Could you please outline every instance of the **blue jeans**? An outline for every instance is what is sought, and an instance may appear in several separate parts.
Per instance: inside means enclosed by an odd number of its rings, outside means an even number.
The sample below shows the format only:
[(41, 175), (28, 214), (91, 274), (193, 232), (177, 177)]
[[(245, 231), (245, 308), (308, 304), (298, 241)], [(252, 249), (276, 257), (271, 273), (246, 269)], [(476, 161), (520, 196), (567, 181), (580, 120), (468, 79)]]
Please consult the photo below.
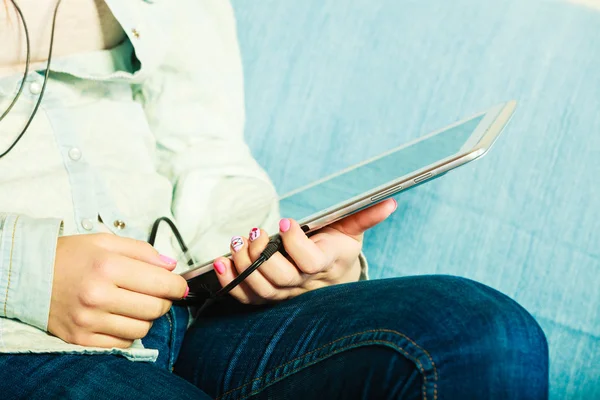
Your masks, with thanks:
[(359, 282), (320, 289), (273, 306), (246, 306), (230, 300), (217, 305), (200, 318), (185, 332), (187, 311), (177, 306), (155, 322), (143, 344), (160, 349), (160, 356), (156, 363), (131, 362), (121, 356), (37, 354), (0, 356), (0, 387), (3, 398), (129, 399), (138, 397), (148, 399), (244, 399), (248, 398), (299, 399), (315, 398), (372, 399), (543, 399), (548, 396), (548, 350), (544, 334), (530, 314), (509, 298), (491, 288), (467, 279), (447, 276), (421, 276)]

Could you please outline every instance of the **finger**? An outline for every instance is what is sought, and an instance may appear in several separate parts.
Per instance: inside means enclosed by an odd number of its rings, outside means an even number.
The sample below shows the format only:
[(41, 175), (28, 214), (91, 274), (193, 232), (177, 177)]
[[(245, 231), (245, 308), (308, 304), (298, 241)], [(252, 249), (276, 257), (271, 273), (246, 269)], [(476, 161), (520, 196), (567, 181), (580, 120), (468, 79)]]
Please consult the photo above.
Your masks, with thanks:
[[(279, 294), (277, 289), (263, 276), (259, 268), (250, 274), (245, 280), (245, 282), (250, 289), (260, 297), (267, 300), (276, 300)], [(231, 241), (231, 247), (233, 263), (237, 272), (240, 273), (244, 272), (252, 263), (248, 250), (247, 240), (239, 236), (234, 236)]]
[(107, 297), (106, 305), (101, 308), (112, 314), (148, 321), (152, 321), (157, 319), (168, 312), (172, 304), (171, 301), (135, 292), (121, 288), (115, 287), (113, 293)]
[(397, 204), (396, 200), (392, 198), (379, 203), (360, 211), (330, 225), (330, 227), (339, 231), (358, 240), (365, 231), (380, 223), (390, 216), (397, 209)]
[(307, 274), (315, 274), (325, 270), (330, 265), (335, 261), (335, 254), (331, 251), (324, 251), (312, 240), (307, 237), (295, 220), (285, 218), (279, 221), (280, 232), (285, 250), (299, 270)]
[[(249, 250), (252, 258), (252, 249), (257, 250), (261, 252), (267, 244), (269, 240), (268, 234), (263, 230), (259, 228), (255, 227), (250, 230), (248, 239), (250, 245)], [(254, 259), (258, 257), (258, 255), (254, 258)]]
[(182, 276), (173, 273), (161, 268), (157, 268), (151, 265), (119, 255), (114, 255), (114, 260), (102, 266), (113, 282), (119, 287), (132, 291), (163, 299), (178, 300), (182, 298), (186, 295), (188, 288), (186, 280)]
[(132, 344), (133, 340), (129, 340), (121, 338), (103, 334), (98, 333), (86, 334), (88, 335), (75, 336), (75, 339), (68, 341), (71, 343), (80, 345), (85, 346), (93, 347), (110, 348), (129, 348)]
[(131, 340), (140, 339), (146, 336), (152, 325), (152, 321), (144, 321), (113, 314), (105, 314), (101, 320), (103, 323), (93, 330), (94, 332), (108, 335), (127, 340)]
[[(213, 264), (218, 279), (223, 288), (237, 277), (237, 272), (234, 267), (232, 261), (228, 258), (221, 257), (215, 260)], [(244, 304), (261, 304), (267, 302), (263, 299), (260, 299), (256, 294), (252, 292), (244, 282), (242, 282), (231, 290), (229, 294)]]
[(107, 250), (136, 260), (141, 261), (167, 269), (172, 270), (176, 267), (177, 261), (167, 256), (159, 254), (157, 250), (147, 242), (109, 234), (98, 234), (98, 241), (100, 246)]
[[(277, 252), (267, 261), (260, 267), (260, 273), (270, 282), (276, 287), (292, 287), (301, 285), (305, 280), (304, 274), (294, 265), (289, 262), (281, 253)], [(255, 261), (264, 250), (269, 240), (267, 233), (263, 230), (254, 227), (250, 232), (248, 249), (251, 261)]]
[(260, 267), (262, 275), (275, 287), (279, 289), (292, 288), (303, 285), (311, 276), (303, 272), (287, 258), (278, 252), (276, 253)]

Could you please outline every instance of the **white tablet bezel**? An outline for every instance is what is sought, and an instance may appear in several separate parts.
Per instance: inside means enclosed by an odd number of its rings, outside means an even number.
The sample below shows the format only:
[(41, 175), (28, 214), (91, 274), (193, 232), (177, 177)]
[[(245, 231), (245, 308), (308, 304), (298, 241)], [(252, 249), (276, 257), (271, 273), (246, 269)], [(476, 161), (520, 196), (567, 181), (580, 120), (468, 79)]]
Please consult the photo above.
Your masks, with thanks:
[[(510, 101), (491, 108), (487, 111), (464, 119), (379, 155), (288, 193), (279, 199), (286, 198), (354, 169), (436, 135), (484, 114), (484, 116), (469, 138), (456, 154), (438, 161), (371, 190), (328, 209), (323, 210), (298, 222), (307, 233), (321, 228), (338, 220), (381, 201), (407, 189), (440, 176), (449, 171), (485, 155), (512, 116), (516, 105), (516, 101)], [(212, 261), (180, 274), (187, 280), (200, 276), (213, 269)]]
[(439, 176), (451, 170), (476, 159), (486, 154), (512, 115), (516, 105), (515, 100), (496, 106), (485, 112), (474, 115), (408, 143), (315, 182), (295, 190), (280, 198), (283, 199), (310, 188), (323, 182), (350, 171), (443, 132), (479, 116), (485, 115), (458, 153), (403, 176), (346, 201), (307, 217), (299, 222), (305, 232), (311, 232), (392, 196), (411, 187)]

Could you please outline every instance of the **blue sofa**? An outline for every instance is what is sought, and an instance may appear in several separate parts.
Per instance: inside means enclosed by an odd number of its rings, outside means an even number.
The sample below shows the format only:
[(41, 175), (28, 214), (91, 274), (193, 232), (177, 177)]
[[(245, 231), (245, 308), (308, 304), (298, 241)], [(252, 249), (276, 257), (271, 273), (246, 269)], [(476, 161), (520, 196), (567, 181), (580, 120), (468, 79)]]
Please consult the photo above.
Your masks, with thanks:
[(434, 0), (233, 0), (245, 67), (247, 108), (247, 138), (257, 158), (270, 174), (281, 194), (508, 99), (518, 100), (516, 116), (487, 157), (398, 197), (399, 209), (391, 219), (366, 236), (365, 250), (371, 266), (371, 278), (433, 273), (465, 276), (487, 284), (515, 298), (537, 318), (547, 335), (551, 350), (551, 399), (600, 399), (600, 1), (590, 0), (592, 7), (559, 0), (448, 1)]

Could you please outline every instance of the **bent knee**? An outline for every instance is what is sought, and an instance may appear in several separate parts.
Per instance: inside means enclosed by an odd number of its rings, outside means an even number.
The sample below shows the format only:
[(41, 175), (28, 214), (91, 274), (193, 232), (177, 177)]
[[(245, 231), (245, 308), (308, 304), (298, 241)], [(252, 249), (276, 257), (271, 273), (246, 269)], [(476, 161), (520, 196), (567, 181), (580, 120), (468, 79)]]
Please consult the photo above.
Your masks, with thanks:
[(438, 296), (436, 302), (439, 307), (446, 308), (439, 314), (439, 323), (435, 329), (447, 331), (440, 334), (440, 339), (449, 341), (448, 352), (437, 352), (439, 362), (477, 375), (482, 382), (504, 382), (506, 388), (518, 386), (520, 391), (526, 386), (531, 390), (538, 388), (543, 391), (547, 387), (548, 373), (548, 345), (544, 332), (532, 315), (514, 300), (494, 289), (469, 279), (449, 276), (437, 276), (435, 277), (423, 277), (422, 285), (433, 287)]
[(535, 318), (522, 306), (506, 295), (484, 284), (465, 278), (453, 276), (440, 275), (432, 276), (414, 277), (423, 281), (418, 284), (424, 290), (430, 290), (433, 304), (441, 309), (440, 316), (449, 325), (455, 324), (457, 335), (473, 336), (478, 342), (485, 341), (493, 343), (495, 348), (500, 347), (509, 347), (516, 350), (529, 352), (539, 355), (547, 355), (547, 343), (545, 335)]

